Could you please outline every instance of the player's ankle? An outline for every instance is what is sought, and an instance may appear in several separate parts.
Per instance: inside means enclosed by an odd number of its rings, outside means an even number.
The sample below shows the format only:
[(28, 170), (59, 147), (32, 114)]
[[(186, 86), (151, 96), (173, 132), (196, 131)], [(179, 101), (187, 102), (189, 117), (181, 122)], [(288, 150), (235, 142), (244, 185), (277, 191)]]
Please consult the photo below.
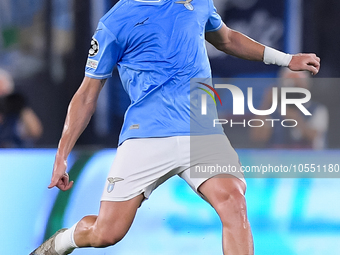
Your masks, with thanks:
[(77, 224), (76, 224), (69, 229), (68, 229), (64, 232), (57, 235), (55, 241), (55, 248), (56, 252), (60, 255), (70, 254), (75, 248), (79, 248), (78, 247), (74, 241), (74, 231), (76, 227)]

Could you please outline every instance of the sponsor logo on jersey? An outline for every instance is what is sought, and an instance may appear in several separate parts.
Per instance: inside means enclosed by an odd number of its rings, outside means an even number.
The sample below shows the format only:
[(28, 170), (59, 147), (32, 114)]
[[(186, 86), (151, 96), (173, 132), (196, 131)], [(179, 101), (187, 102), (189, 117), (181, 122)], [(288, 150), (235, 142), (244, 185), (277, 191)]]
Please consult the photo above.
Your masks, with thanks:
[(98, 65), (98, 61), (92, 59), (88, 59), (87, 62), (86, 67), (92, 68), (93, 69), (97, 69)]
[(99, 45), (98, 41), (94, 38), (92, 38), (91, 42), (91, 46), (89, 50), (89, 57), (93, 57), (96, 56), (99, 51)]
[(144, 20), (145, 21), (139, 22), (137, 24), (136, 23), (134, 27), (138, 26), (139, 25), (143, 25), (148, 19), (149, 21), (149, 17)]
[(107, 192), (110, 193), (112, 192), (115, 186), (115, 183), (121, 181), (125, 180), (122, 178), (117, 177), (113, 178), (114, 177), (110, 177), (107, 179), (109, 183), (107, 187)]
[(194, 0), (187, 0), (183, 1), (180, 1), (174, 2), (178, 4), (183, 4), (185, 8), (191, 11), (195, 10), (194, 9), (194, 6), (190, 3)]

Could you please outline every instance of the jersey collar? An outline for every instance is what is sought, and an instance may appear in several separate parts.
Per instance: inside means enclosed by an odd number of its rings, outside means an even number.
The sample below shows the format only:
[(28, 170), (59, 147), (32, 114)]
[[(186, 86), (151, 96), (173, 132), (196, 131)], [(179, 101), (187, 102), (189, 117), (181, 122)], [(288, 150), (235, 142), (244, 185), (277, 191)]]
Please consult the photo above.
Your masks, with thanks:
[(135, 0), (133, 1), (144, 3), (158, 3), (162, 1), (163, 0)]

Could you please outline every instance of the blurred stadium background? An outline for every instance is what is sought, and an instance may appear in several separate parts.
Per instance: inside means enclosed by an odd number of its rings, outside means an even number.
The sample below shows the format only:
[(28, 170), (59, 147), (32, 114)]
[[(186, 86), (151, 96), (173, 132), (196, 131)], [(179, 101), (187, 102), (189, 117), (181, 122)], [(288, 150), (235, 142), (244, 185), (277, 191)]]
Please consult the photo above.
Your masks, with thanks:
[[(8, 255), (27, 254), (46, 237), (59, 227), (70, 226), (86, 213), (97, 214), (98, 202), (107, 171), (114, 157), (117, 140), (124, 112), (130, 101), (122, 88), (116, 70), (102, 91), (97, 110), (87, 129), (77, 143), (77, 148), (70, 157), (69, 167), (77, 184), (71, 192), (60, 193), (56, 190), (47, 190), (55, 151), (62, 129), (68, 103), (82, 80), (91, 37), (99, 19), (116, 1), (109, 0), (0, 0), (0, 68), (8, 71), (14, 78), (15, 90), (25, 95), (30, 106), (42, 121), (44, 133), (32, 148), (10, 149), (0, 149), (0, 177), (3, 182), (0, 186), (0, 253)], [(340, 50), (340, 29), (339, 24), (340, 0), (215, 0), (215, 5), (226, 24), (267, 45), (289, 53), (314, 52), (322, 58), (322, 68), (317, 78), (326, 78), (312, 93), (313, 99), (327, 107), (329, 112), (329, 123), (327, 137), (327, 148), (322, 151), (308, 151), (310, 158), (323, 157), (324, 162), (340, 159), (340, 141), (339, 130), (340, 120), (339, 101), (340, 89), (338, 85)], [(297, 179), (248, 179), (247, 197), (250, 221), (253, 228), (256, 254), (318, 254), (340, 254), (340, 217), (338, 201), (340, 193), (340, 181), (336, 179)], [(221, 249), (220, 225), (212, 209), (192, 193), (180, 179), (174, 178), (160, 187), (142, 207), (128, 236), (116, 247), (95, 251), (91, 249), (78, 251), (74, 254), (198, 254), (222, 254)], [(274, 78), (278, 76), (278, 67), (245, 61), (221, 54), (207, 45), (214, 77), (258, 78)], [(255, 143), (249, 143), (244, 132), (230, 130), (229, 137), (239, 153), (241, 160), (249, 164), (275, 156), (280, 163), (290, 159), (290, 154), (283, 150), (268, 151), (262, 149)], [(255, 100), (260, 101), (266, 89), (261, 87)], [(294, 152), (297, 159), (307, 152), (298, 150)]]

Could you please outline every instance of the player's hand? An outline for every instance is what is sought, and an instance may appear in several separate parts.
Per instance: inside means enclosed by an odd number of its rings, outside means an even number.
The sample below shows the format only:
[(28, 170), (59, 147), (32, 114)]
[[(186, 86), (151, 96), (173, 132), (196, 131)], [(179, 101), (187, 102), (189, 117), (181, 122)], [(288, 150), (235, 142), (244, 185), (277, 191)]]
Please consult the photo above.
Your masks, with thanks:
[(72, 188), (74, 182), (73, 181), (69, 182), (69, 176), (66, 172), (67, 166), (67, 161), (65, 160), (61, 157), (57, 155), (55, 159), (52, 176), (51, 182), (49, 186), (47, 187), (50, 189), (54, 187), (56, 187), (63, 191), (70, 190), (68, 189)]
[(307, 71), (311, 72), (312, 75), (316, 75), (319, 71), (320, 67), (320, 58), (318, 57), (314, 54), (300, 54), (302, 53), (295, 55), (294, 54), (288, 66), (290, 70), (295, 71)]

